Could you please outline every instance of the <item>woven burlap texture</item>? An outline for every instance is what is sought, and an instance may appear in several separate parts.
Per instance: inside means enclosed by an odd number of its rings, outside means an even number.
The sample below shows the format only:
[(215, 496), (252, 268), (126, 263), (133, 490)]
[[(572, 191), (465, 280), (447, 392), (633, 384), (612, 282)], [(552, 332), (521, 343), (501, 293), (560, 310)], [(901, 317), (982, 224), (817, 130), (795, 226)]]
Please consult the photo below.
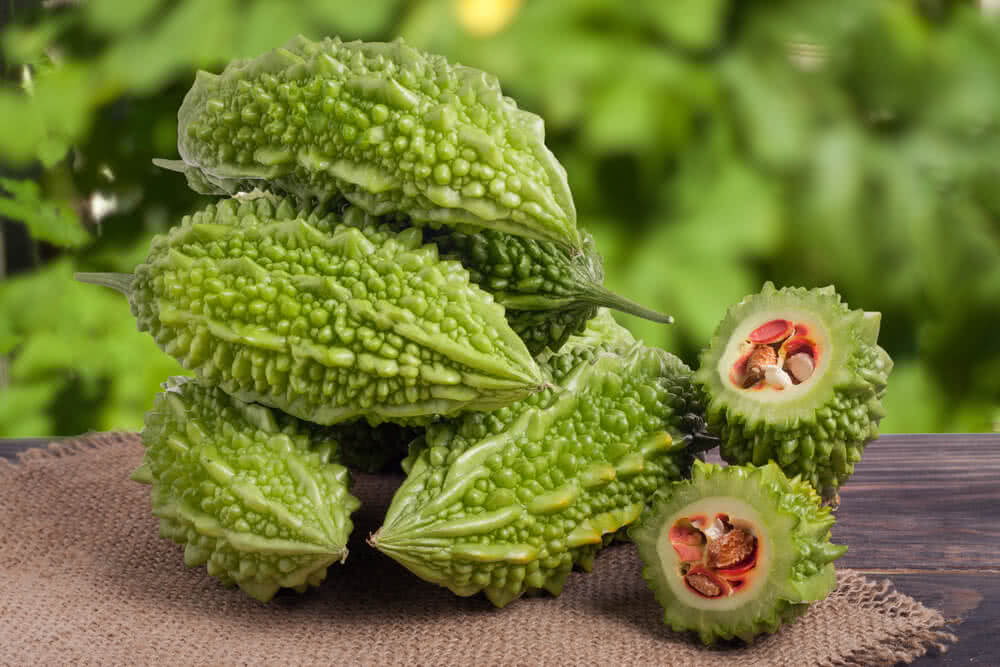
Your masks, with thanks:
[(16, 464), (0, 461), (0, 664), (85, 664), (242, 665), (247, 664), (586, 665), (590, 664), (653, 665), (874, 665), (913, 661), (933, 646), (942, 651), (953, 639), (942, 616), (882, 582), (871, 581), (852, 571), (840, 571), (837, 590), (795, 623), (746, 647), (740, 643), (708, 649), (662, 625), (662, 612), (639, 574), (640, 564), (633, 545), (619, 543), (601, 552), (591, 573), (573, 573), (561, 596), (521, 599), (498, 611), (482, 597), (462, 598), (420, 580), (363, 542), (378, 526), (400, 476), (355, 475), (354, 493), (362, 500), (346, 564), (332, 566), (322, 587), (301, 595), (286, 590), (264, 606), (235, 589), (224, 589), (202, 569), (186, 569), (178, 546), (158, 536), (157, 522), (150, 513), (149, 488), (127, 478), (141, 460), (142, 448), (136, 434), (96, 434), (24, 453)]

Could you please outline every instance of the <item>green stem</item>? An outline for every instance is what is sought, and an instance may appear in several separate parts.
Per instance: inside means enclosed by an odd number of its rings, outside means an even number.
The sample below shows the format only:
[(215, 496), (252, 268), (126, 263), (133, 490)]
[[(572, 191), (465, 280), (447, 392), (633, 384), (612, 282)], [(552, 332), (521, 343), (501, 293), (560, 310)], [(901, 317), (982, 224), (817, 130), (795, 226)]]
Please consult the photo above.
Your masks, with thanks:
[(594, 284), (581, 296), (581, 300), (590, 302), (596, 305), (610, 308), (648, 320), (664, 324), (671, 324), (675, 320), (672, 316), (659, 313), (615, 293), (602, 286)]
[(133, 279), (133, 274), (127, 273), (120, 273), (106, 272), (100, 273), (78, 272), (74, 274), (74, 278), (80, 282), (108, 287), (116, 290), (127, 296), (131, 294), (131, 287)]

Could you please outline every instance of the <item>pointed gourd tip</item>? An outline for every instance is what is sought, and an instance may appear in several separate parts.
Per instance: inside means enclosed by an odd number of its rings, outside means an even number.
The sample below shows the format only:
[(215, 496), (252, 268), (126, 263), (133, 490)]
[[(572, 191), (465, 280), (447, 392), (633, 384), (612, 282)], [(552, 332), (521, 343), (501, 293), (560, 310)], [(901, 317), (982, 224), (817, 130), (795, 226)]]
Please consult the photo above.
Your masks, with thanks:
[(107, 287), (118, 291), (127, 296), (130, 294), (133, 274), (125, 273), (99, 272), (74, 272), (74, 279), (79, 282)]
[(160, 158), (153, 158), (152, 163), (153, 165), (163, 169), (180, 173), (185, 173), (190, 166), (182, 160), (176, 160)]
[(375, 531), (369, 534), (366, 539), (366, 543), (371, 547), (376, 549), (380, 549), (378, 542), (379, 536), (382, 530), (382, 526)]
[(617, 294), (601, 285), (595, 284), (585, 298), (595, 304), (609, 308), (651, 321), (663, 324), (672, 324), (674, 320), (673, 316), (660, 313), (631, 300)]

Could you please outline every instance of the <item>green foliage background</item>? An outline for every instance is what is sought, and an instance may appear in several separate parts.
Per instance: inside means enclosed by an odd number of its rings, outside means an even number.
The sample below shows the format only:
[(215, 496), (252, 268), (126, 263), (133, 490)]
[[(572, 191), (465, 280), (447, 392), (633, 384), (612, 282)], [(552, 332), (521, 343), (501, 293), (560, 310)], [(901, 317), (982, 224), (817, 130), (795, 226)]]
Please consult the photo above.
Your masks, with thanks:
[[(179, 175), (154, 169), (151, 157), (176, 158), (176, 112), (197, 68), (219, 71), (231, 58), (257, 55), (295, 36), (395, 39), (498, 74), (508, 95), (545, 118), (549, 143), (568, 171), (582, 226), (592, 231), (605, 258), (609, 287), (677, 318), (669, 328), (622, 317), (646, 342), (664, 346), (693, 365), (727, 307), (771, 279), (780, 285), (835, 285), (852, 306), (883, 312), (881, 342), (895, 359), (883, 431), (1000, 431), (1000, 24), (969, 2), (849, 0), (818, 2), (753, 2), (749, 0), (544, 0), (479, 2), (503, 28), (490, 34), (460, 11), (465, 0), (385, 0), (304, 2), (261, 0), (101, 0), (37, 3), (8, 0), (0, 10), (4, 77), (0, 91), (0, 212), (3, 222), (0, 298), (0, 436), (60, 435), (115, 428), (136, 429), (164, 377), (181, 370), (139, 332), (120, 295), (72, 281), (72, 270), (128, 271), (144, 257), (149, 238), (203, 203)], [(95, 216), (94, 192), (117, 203), (113, 213)]]

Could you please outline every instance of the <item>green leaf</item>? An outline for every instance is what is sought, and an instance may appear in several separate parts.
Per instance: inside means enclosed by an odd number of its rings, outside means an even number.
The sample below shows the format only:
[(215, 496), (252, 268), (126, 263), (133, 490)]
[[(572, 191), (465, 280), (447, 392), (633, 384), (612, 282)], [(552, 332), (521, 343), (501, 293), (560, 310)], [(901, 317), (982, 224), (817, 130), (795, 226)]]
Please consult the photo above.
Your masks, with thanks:
[(22, 94), (0, 89), (0, 117), (3, 121), (0, 125), (0, 154), (5, 160), (15, 164), (23, 164), (35, 158), (38, 145), (45, 138), (45, 129), (42, 118), (35, 111), (31, 99)]
[(90, 238), (73, 210), (62, 202), (43, 199), (39, 185), (35, 181), (0, 178), (0, 187), (7, 191), (6, 196), (0, 196), (0, 215), (23, 222), (33, 237), (59, 246), (74, 247), (85, 244)]
[(347, 40), (357, 38), (369, 38), (378, 34), (380, 30), (384, 30), (392, 18), (399, 10), (401, 0), (367, 0), (361, 3), (354, 0), (326, 0), (322, 2), (305, 2), (304, 15), (327, 24), (338, 32)]
[(642, 0), (638, 3), (642, 15), (648, 18), (652, 25), (668, 38), (688, 47), (699, 48), (706, 48), (714, 44), (720, 39), (728, 3), (727, 0), (674, 0), (670, 2), (659, 0)]
[(135, 30), (159, 8), (162, 0), (128, 0), (124, 2), (120, 0), (90, 0), (85, 4), (86, 19), (91, 27), (99, 31), (114, 34)]

